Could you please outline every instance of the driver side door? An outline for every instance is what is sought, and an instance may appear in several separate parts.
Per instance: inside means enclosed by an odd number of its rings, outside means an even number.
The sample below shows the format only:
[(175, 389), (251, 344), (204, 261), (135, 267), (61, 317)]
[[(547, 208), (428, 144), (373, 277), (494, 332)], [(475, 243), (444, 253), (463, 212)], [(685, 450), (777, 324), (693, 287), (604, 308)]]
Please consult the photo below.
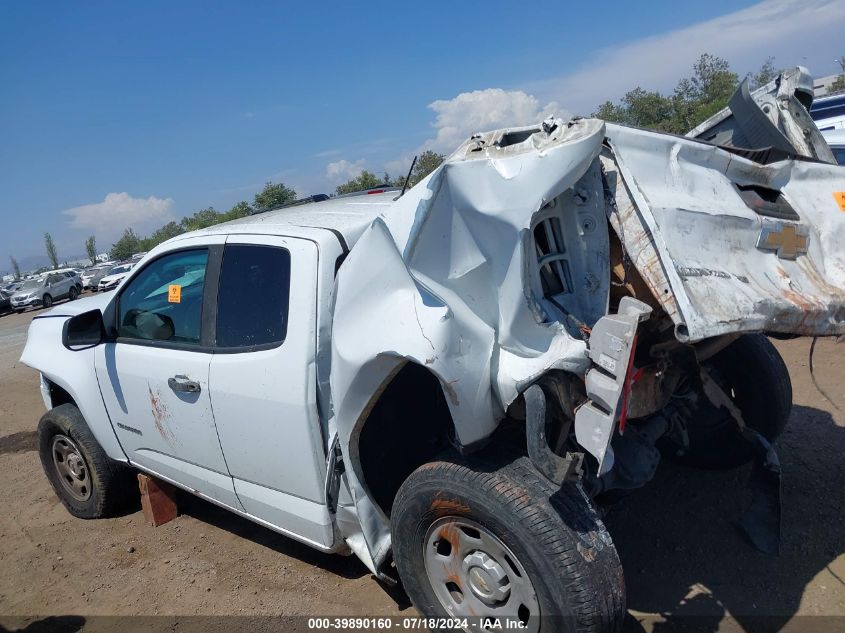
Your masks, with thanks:
[(235, 509), (242, 510), (224, 459), (212, 411), (208, 388), (212, 345), (216, 284), (225, 236), (207, 236), (178, 241), (178, 250), (171, 250), (150, 261), (121, 287), (104, 316), (112, 329), (110, 341), (97, 349), (96, 369), (101, 391), (116, 434), (130, 461), (142, 469), (184, 486), (200, 495)]

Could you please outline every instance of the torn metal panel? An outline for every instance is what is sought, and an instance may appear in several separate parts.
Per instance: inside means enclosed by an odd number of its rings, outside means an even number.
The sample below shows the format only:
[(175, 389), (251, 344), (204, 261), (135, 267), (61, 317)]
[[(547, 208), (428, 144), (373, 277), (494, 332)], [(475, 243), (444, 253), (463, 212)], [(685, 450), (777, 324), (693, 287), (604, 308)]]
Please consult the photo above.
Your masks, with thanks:
[(727, 107), (689, 132), (686, 136), (711, 142), (717, 145), (748, 149), (773, 149), (785, 154), (804, 156), (831, 163), (836, 162), (832, 152), (814, 123), (809, 112), (814, 98), (813, 79), (806, 68), (799, 66), (783, 72), (772, 81), (751, 93), (748, 78), (743, 80), (731, 99)]
[[(845, 168), (819, 162), (786, 160), (763, 165), (695, 140), (608, 124), (607, 135), (612, 154), (604, 160), (624, 180), (624, 192), (617, 182), (615, 193), (618, 208), (610, 220), (631, 259), (675, 324), (678, 339), (694, 341), (727, 333), (750, 331), (773, 331), (815, 335), (845, 334), (845, 252), (840, 248), (845, 238), (845, 217), (836, 202), (834, 192), (845, 190)], [(800, 219), (793, 221), (776, 217), (771, 206), (750, 204), (740, 188), (752, 188), (775, 201), (781, 197)]]
[[(357, 420), (369, 396), (392, 368), (379, 375), (361, 370), (379, 358), (393, 357), (393, 364), (408, 360), (428, 367), (444, 385), (460, 442), (467, 445), (487, 436), (523, 386), (553, 367), (583, 373), (586, 368), (583, 341), (574, 339), (537, 298), (530, 300), (524, 284), (534, 276), (535, 257), (529, 233), (536, 216), (551, 203), (565, 208), (569, 203), (556, 200), (588, 172), (600, 150), (604, 124), (598, 120), (557, 121), (548, 132), (535, 128), (521, 128), (476, 136), (459, 148), (447, 162), (399, 200), (364, 233), (340, 270), (334, 316), (332, 393), (341, 437), (344, 425)], [(356, 398), (356, 379), (371, 383), (362, 398)], [(598, 258), (588, 249), (581, 249), (583, 258)], [(586, 273), (596, 267), (585, 262)], [(343, 403), (355, 401), (351, 411)]]
[[(488, 437), (523, 388), (554, 367), (583, 375), (589, 365), (585, 342), (557, 319), (543, 296), (533, 296), (530, 288), (540, 286), (532, 230), (541, 217), (551, 217), (555, 207), (563, 224), (573, 223), (564, 247), (571, 260), (574, 296), (584, 292), (584, 284), (596, 287), (592, 300), (577, 295), (568, 300), (572, 310), (593, 301), (590, 313), (598, 317), (606, 310), (606, 282), (596, 279), (609, 271), (606, 230), (601, 215), (603, 206), (596, 161), (604, 135), (604, 124), (599, 120), (553, 121), (540, 127), (506, 130), (474, 137), (455, 152), (448, 161), (402, 197), (364, 232), (339, 271), (333, 321), (331, 386), (336, 425), (344, 453), (351, 457), (347, 472), (373, 559), (378, 564), (386, 554), (389, 541), (386, 517), (361, 491), (362, 474), (358, 470), (355, 438), (378, 395), (403, 363), (412, 362), (429, 369), (443, 385), (459, 444), (468, 445)], [(576, 244), (604, 230), (603, 252)], [(565, 200), (560, 197), (587, 175), (590, 183)], [(559, 210), (572, 208), (573, 219)], [(577, 221), (588, 227), (579, 232)]]
[(626, 391), (637, 325), (653, 308), (631, 297), (621, 299), (620, 314), (608, 316), (611, 250), (605, 217), (618, 235), (626, 256), (654, 295), (655, 303), (674, 325), (677, 340), (696, 341), (726, 334), (765, 330), (827, 335), (845, 333), (845, 255), (837, 247), (845, 238), (845, 219), (832, 194), (845, 189), (844, 169), (820, 162), (787, 160), (765, 165), (697, 140), (580, 119), (475, 135), (423, 181), (383, 211), (362, 234), (338, 273), (333, 311), (330, 430), (337, 429), (342, 451), (350, 460), (346, 472), (372, 569), (378, 569), (391, 548), (387, 517), (369, 497), (357, 453), (357, 438), (368, 414), (394, 375), (408, 362), (427, 368), (441, 383), (454, 422), (456, 443), (466, 447), (488, 438), (519, 394), (554, 368), (585, 378), (589, 401), (578, 410), (574, 424), (578, 443), (598, 459), (601, 473), (612, 468), (611, 442)]
[(578, 443), (599, 460), (598, 474), (603, 475), (613, 467), (613, 452), (610, 445), (620, 412), (624, 415), (624, 400), (630, 387), (629, 381), (636, 344), (636, 334), (639, 323), (647, 319), (651, 312), (651, 307), (631, 297), (624, 297), (620, 303), (618, 314), (605, 316), (597, 322), (591, 333), (589, 355), (594, 365), (586, 374), (585, 381), (587, 394), (590, 400), (577, 409), (575, 417), (575, 432)]

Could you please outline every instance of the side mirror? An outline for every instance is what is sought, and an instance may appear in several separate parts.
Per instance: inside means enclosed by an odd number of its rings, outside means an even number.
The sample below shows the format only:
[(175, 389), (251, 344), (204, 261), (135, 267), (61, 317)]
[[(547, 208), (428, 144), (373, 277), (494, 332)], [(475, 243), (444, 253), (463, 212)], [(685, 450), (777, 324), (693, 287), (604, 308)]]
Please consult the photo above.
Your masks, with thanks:
[(105, 328), (102, 313), (97, 309), (74, 316), (66, 321), (63, 327), (62, 340), (63, 346), (72, 351), (78, 351), (99, 345), (105, 338)]

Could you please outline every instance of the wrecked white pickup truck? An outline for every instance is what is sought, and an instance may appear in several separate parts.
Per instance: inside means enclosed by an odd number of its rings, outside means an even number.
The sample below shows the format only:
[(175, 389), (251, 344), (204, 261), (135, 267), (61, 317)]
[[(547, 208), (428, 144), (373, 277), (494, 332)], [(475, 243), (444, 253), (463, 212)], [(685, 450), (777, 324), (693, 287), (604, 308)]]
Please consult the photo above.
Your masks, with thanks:
[(753, 94), (741, 90), (729, 110), (685, 137), (608, 124), (596, 119), (548, 120), (539, 125), (475, 135), (409, 192), (371, 192), (273, 211), (174, 238), (149, 253), (112, 295), (67, 303), (33, 319), (22, 361), (40, 372), (46, 413), (38, 426), (43, 469), (60, 499), (75, 516), (94, 519), (114, 512), (133, 492), (127, 473), (142, 470), (322, 551), (355, 554), (386, 583), (400, 580), (421, 614), (456, 618), (460, 628), (480, 628), (478, 617), (509, 619), (532, 630), (615, 631), (626, 611), (620, 559), (593, 503), (611, 493), (644, 486), (663, 455), (708, 468), (753, 462), (754, 501), (742, 522), (755, 546), (777, 550), (779, 469), (772, 444), (790, 416), (791, 386), (783, 363), (763, 332), (824, 336), (845, 334), (845, 167), (836, 166), (807, 114), (800, 68)]

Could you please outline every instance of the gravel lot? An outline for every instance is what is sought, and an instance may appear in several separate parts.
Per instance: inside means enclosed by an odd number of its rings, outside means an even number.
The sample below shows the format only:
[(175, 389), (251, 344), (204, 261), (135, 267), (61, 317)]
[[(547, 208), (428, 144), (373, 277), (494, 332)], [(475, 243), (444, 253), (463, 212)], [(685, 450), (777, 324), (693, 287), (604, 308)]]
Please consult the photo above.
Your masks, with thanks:
[[(162, 630), (191, 630), (191, 616), (248, 615), (414, 615), (401, 589), (387, 589), (375, 581), (356, 558), (324, 555), (194, 498), (184, 498), (179, 519), (156, 529), (147, 525), (139, 511), (111, 520), (85, 521), (70, 517), (52, 493), (39, 465), (34, 429), (43, 410), (36, 373), (18, 362), (33, 312), (0, 317), (0, 564), (0, 631), (101, 630), (114, 627), (93, 616), (132, 615), (179, 616), (157, 620), (121, 620), (122, 631), (147, 628), (150, 622), (166, 623)], [(807, 364), (809, 339), (776, 342), (789, 367), (795, 390), (795, 405), (789, 427), (778, 445), (784, 472), (783, 544), (781, 557), (769, 557), (750, 548), (734, 525), (743, 508), (746, 469), (728, 472), (701, 472), (664, 464), (652, 485), (610, 508), (606, 518), (626, 569), (629, 613), (626, 630), (667, 631), (680, 622), (704, 630), (845, 630), (845, 532), (842, 527), (845, 493), (845, 416), (821, 397), (810, 380)], [(845, 412), (845, 346), (825, 339), (816, 346), (817, 379)], [(45, 616), (83, 616), (40, 621)]]

